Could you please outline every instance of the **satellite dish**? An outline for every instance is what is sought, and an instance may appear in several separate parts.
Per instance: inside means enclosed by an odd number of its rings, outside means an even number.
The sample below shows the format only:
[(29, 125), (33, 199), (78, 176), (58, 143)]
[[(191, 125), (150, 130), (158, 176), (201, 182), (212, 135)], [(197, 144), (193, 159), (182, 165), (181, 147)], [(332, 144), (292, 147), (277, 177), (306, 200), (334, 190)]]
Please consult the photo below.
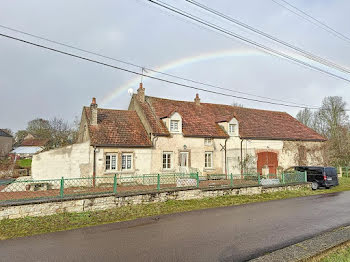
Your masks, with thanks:
[(132, 88), (130, 88), (128, 89), (128, 93), (131, 97), (133, 94), (134, 93)]

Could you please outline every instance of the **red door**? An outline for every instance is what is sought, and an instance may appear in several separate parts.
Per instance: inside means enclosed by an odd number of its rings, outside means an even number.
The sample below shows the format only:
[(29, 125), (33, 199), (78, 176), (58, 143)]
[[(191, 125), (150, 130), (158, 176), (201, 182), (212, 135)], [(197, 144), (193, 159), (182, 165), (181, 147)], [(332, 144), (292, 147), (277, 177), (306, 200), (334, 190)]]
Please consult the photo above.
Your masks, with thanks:
[(262, 174), (262, 169), (266, 164), (269, 168), (269, 174), (276, 174), (277, 170), (278, 162), (277, 153), (271, 152), (260, 152), (259, 154), (258, 152), (257, 170), (259, 174)]

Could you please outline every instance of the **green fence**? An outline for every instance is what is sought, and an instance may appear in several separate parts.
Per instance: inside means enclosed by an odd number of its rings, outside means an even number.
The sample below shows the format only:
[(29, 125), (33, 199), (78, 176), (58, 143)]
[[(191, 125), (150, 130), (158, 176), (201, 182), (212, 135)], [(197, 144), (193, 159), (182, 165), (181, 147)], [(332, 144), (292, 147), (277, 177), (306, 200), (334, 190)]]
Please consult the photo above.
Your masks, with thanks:
[[(350, 176), (350, 167), (348, 166), (343, 166), (342, 168), (341, 166), (342, 173), (342, 177), (346, 177), (349, 178)], [(338, 171), (339, 173), (339, 170)]]
[(163, 190), (179, 190), (189, 188), (214, 188), (223, 187), (225, 188), (263, 185), (264, 186), (306, 182), (306, 172), (295, 172), (293, 173), (287, 173), (279, 175), (271, 174), (262, 176), (258, 174), (221, 174), (199, 175), (198, 173), (186, 174), (181, 173), (163, 174), (147, 174), (135, 176), (116, 174), (102, 177), (76, 178), (66, 178), (46, 180), (25, 180), (19, 179), (5, 183), (0, 185), (0, 201), (12, 201), (34, 199), (62, 198), (86, 195), (93, 195), (115, 193), (113, 194), (136, 192), (151, 192)]

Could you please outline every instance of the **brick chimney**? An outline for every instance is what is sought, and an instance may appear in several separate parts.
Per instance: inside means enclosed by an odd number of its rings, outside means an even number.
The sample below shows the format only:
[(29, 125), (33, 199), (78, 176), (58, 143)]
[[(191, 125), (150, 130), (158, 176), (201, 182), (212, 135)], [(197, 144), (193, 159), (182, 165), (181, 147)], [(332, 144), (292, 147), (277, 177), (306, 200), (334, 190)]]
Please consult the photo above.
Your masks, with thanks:
[(96, 99), (94, 96), (92, 99), (92, 102), (90, 106), (91, 116), (91, 125), (97, 125), (97, 111), (98, 105), (96, 103)]
[(196, 105), (200, 105), (200, 99), (198, 93), (197, 93), (195, 98), (194, 101)]
[(144, 90), (143, 85), (144, 84), (140, 83), (139, 88), (137, 90), (137, 97), (141, 102), (145, 102), (145, 88)]

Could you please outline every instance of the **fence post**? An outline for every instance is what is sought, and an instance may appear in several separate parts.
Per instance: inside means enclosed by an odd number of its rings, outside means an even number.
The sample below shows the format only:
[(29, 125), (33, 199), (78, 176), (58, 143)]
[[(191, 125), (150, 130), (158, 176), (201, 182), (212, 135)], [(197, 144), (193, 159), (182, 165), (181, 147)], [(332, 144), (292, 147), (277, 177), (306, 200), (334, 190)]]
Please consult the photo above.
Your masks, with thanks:
[(116, 195), (117, 191), (117, 174), (114, 175), (114, 180), (113, 193), (115, 193)]
[(282, 173), (282, 184), (285, 184), (285, 175), (286, 174)]
[(159, 192), (160, 188), (160, 174), (157, 174), (157, 189)]
[(258, 185), (260, 185), (261, 181), (260, 180), (261, 178), (259, 173), (257, 174), (258, 176)]
[(230, 177), (230, 186), (233, 187), (233, 176), (231, 172)]
[(63, 198), (64, 196), (64, 177), (62, 177), (60, 183), (60, 197)]
[(307, 171), (304, 171), (304, 174), (305, 182), (307, 182)]
[(199, 175), (197, 171), (196, 176), (197, 184), (197, 188), (199, 188)]

